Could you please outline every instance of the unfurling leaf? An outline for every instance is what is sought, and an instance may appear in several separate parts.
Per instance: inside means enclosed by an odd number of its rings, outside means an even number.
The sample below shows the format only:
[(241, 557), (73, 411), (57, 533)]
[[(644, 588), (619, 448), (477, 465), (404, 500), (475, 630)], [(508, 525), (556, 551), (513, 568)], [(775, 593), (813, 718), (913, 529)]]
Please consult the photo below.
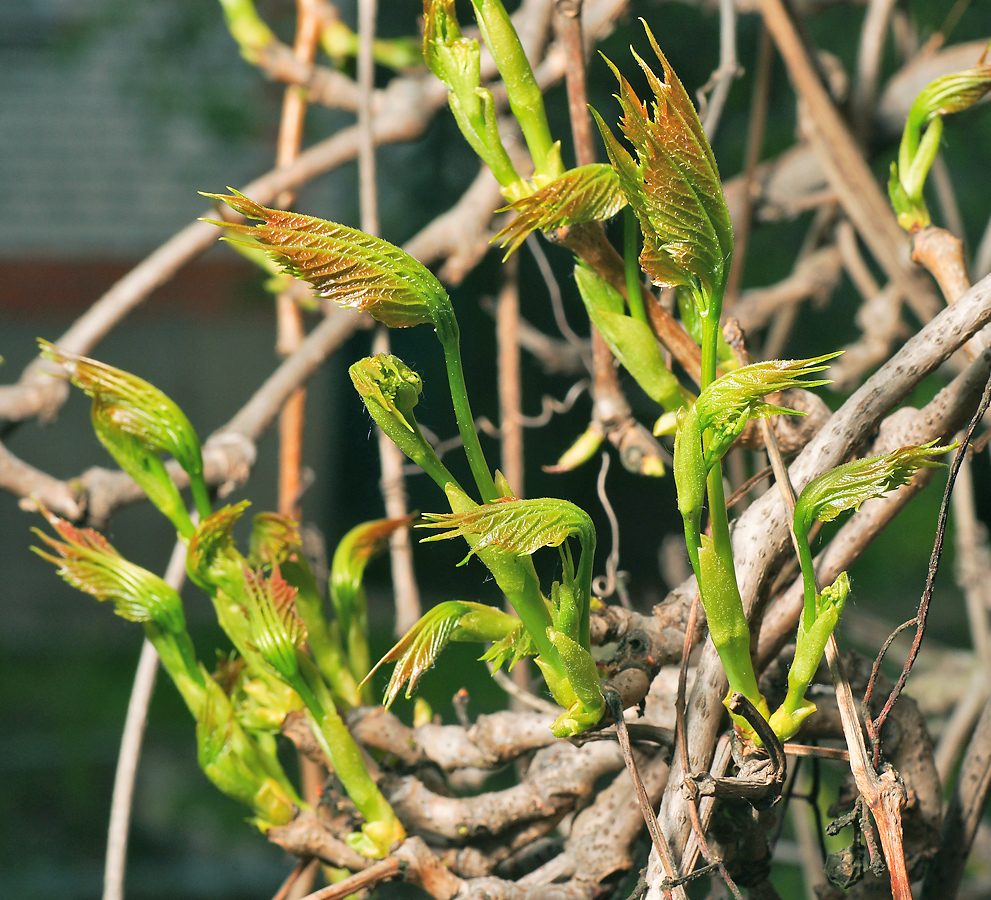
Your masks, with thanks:
[(187, 553), (187, 571), (194, 582), (209, 592), (221, 589), (234, 598), (238, 596), (241, 589), (245, 560), (236, 547), (232, 534), (233, 527), (250, 505), (250, 501), (242, 501), (234, 505), (228, 505), (213, 513), (199, 524), (190, 541)]
[(439, 604), (424, 615), (372, 670), (368, 678), (385, 662), (398, 662), (385, 692), (384, 705), (388, 708), (406, 683), (406, 697), (410, 697), (421, 675), (433, 665), (438, 655), (450, 641), (501, 641), (514, 633), (519, 628), (520, 620), (495, 608), (479, 603), (459, 601), (447, 601)]
[(274, 512), (263, 512), (254, 516), (249, 545), (248, 565), (252, 568), (269, 567), (282, 564), (291, 556), (301, 549), (301, 540), (297, 523), (290, 518)]
[(483, 661), (491, 663), (493, 672), (498, 671), (505, 664), (508, 671), (512, 671), (517, 662), (526, 657), (535, 655), (537, 651), (528, 633), (521, 622), (517, 620), (517, 624), (514, 630), (503, 638), (494, 642), (490, 648), (479, 658)]
[(306, 638), (306, 628), (295, 607), (296, 590), (282, 578), (278, 566), (274, 566), (269, 576), (246, 568), (244, 572), (244, 586), (243, 599), (247, 617), (252, 646), (269, 665), (282, 677), (291, 681), (297, 675), (299, 668), (296, 652)]
[(417, 527), (424, 528), (448, 528), (445, 533), (424, 538), (424, 542), (440, 540), (473, 534), (479, 538), (466, 558), (489, 546), (517, 556), (529, 556), (542, 547), (559, 547), (570, 535), (578, 535), (585, 547), (590, 536), (594, 550), (594, 528), (588, 514), (572, 503), (554, 498), (539, 498), (526, 500), (513, 499), (482, 505), (461, 513), (424, 514), (429, 521)]
[(912, 104), (904, 127), (897, 161), (891, 165), (888, 187), (890, 200), (900, 225), (908, 231), (914, 231), (931, 224), (930, 215), (923, 196), (924, 185), (939, 148), (942, 132), (942, 117), (968, 109), (984, 97), (991, 89), (991, 62), (984, 62), (988, 52), (987, 48), (976, 66), (937, 78), (921, 91)]
[(440, 283), (427, 268), (396, 246), (360, 231), (321, 219), (286, 211), (266, 208), (241, 195), (204, 194), (227, 204), (247, 217), (263, 220), (264, 224), (254, 225), (214, 222), (226, 230), (249, 236), (262, 244), (271, 255), (292, 274), (312, 284), (320, 296), (346, 307), (362, 310), (390, 327), (405, 327), (431, 322), (439, 329), (449, 327), (453, 316), (450, 300)]
[(943, 465), (934, 458), (953, 450), (955, 445), (938, 447), (935, 440), (924, 444), (901, 447), (891, 453), (854, 460), (839, 466), (812, 480), (802, 491), (797, 501), (794, 516), (795, 531), (801, 535), (807, 535), (814, 521), (830, 522), (846, 510), (858, 508), (864, 501), (880, 496), (897, 487), (907, 484), (919, 469), (938, 467)]
[(628, 203), (620, 188), (619, 178), (615, 168), (607, 164), (592, 164), (569, 170), (561, 176), (530, 195), (520, 199), (505, 208), (516, 211), (516, 217), (493, 238), (503, 247), (509, 246), (506, 257), (519, 248), (530, 233), (537, 229), (548, 231), (557, 227), (610, 219)]
[(178, 406), (160, 390), (139, 377), (97, 361), (65, 351), (46, 341), (39, 340), (42, 356), (64, 367), (72, 383), (93, 399), (91, 414), (96, 435), (117, 462), (138, 484), (181, 533), (187, 536), (192, 532), (192, 525), (176, 486), (166, 471), (159, 454), (171, 454), (189, 475), (198, 507), (202, 515), (208, 514), (210, 506), (203, 474), (203, 464), (199, 439), (188, 419)]
[(387, 548), (391, 537), (397, 530), (409, 525), (416, 517), (416, 513), (402, 518), (374, 520), (362, 523), (349, 530), (338, 544), (333, 557), (330, 576), (330, 596), (342, 633), (346, 636), (351, 635), (352, 619), (357, 620), (353, 623), (364, 631), (367, 627), (364, 594), (362, 584), (365, 568), (368, 562)]
[(645, 24), (645, 30), (664, 71), (664, 82), (637, 56), (654, 94), (653, 117), (617, 68), (609, 63), (619, 83), (623, 117), (619, 126), (636, 151), (636, 159), (622, 146), (599, 116), (595, 115), (610, 158), (619, 173), (620, 184), (641, 225), (645, 243), (639, 262), (656, 284), (672, 287), (683, 285), (691, 289), (702, 313), (708, 308), (709, 299), (722, 292), (733, 244), (732, 231), (715, 160), (691, 100)]
[(455, 481), (421, 431), (413, 415), (422, 387), (421, 377), (398, 357), (385, 354), (359, 360), (350, 367), (349, 374), (370, 415), (378, 426), (406, 456), (421, 467), (442, 488)]
[(419, 375), (396, 356), (380, 354), (374, 357), (362, 359), (352, 365), (348, 371), (354, 385), (376, 423), (388, 434), (392, 429), (386, 427), (379, 419), (387, 418), (397, 422), (413, 435), (416, 431), (413, 412), (422, 391), (422, 381)]
[(706, 464), (710, 468), (742, 433), (749, 420), (780, 414), (802, 415), (800, 412), (766, 403), (763, 398), (770, 394), (797, 387), (811, 388), (828, 384), (829, 380), (803, 380), (807, 376), (829, 368), (823, 364), (841, 354), (837, 352), (813, 358), (801, 360), (770, 360), (745, 366), (716, 379), (700, 393), (695, 405), (701, 430), (713, 429), (713, 436), (706, 454)]
[(100, 601), (112, 600), (117, 615), (134, 622), (151, 622), (165, 631), (177, 634), (185, 631), (185, 621), (182, 603), (178, 593), (158, 576), (123, 558), (100, 533), (88, 528), (80, 529), (42, 508), (45, 518), (63, 540), (58, 540), (36, 529), (35, 533), (59, 555), (54, 555), (36, 547), (32, 549), (40, 556), (58, 567), (58, 574), (70, 585), (93, 596)]

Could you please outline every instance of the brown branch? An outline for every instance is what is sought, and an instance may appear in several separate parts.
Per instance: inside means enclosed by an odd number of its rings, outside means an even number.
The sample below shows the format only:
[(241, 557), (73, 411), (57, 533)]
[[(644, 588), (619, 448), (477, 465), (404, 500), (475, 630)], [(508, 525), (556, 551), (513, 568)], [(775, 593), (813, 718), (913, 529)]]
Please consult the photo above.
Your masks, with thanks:
[[(956, 303), (944, 310), (909, 341), (836, 412), (790, 467), (790, 478), (799, 490), (814, 476), (843, 461), (879, 424), (884, 414), (907, 396), (911, 389), (961, 345), (970, 335), (991, 320), (991, 277), (981, 282)], [(778, 492), (769, 492), (759, 499), (736, 522), (733, 543), (741, 594), (749, 614), (763, 599), (789, 544), (787, 514)], [(714, 650), (707, 644), (697, 668), (696, 681), (691, 694), (687, 724), (693, 772), (709, 768), (721, 721), (720, 701), (726, 690), (725, 676)], [(686, 775), (676, 759), (661, 809), (661, 823), (665, 834), (674, 835), (680, 855), (688, 831), (684, 800), (676, 787)], [(650, 878), (660, 878), (659, 870), (652, 861)]]
[(361, 708), (350, 715), (348, 724), (356, 739), (366, 746), (394, 754), (408, 767), (430, 761), (448, 773), (465, 768), (492, 769), (500, 767), (530, 751), (555, 743), (549, 727), (555, 717), (545, 713), (521, 712), (501, 712), (480, 716), (470, 728), (454, 725), (427, 724), (412, 729), (404, 725), (392, 713), (380, 708)]
[(941, 847), (930, 867), (922, 891), (922, 900), (934, 900), (956, 896), (968, 856), (991, 793), (991, 701), (986, 703), (965, 755), (944, 820)]
[(407, 828), (421, 834), (433, 834), (458, 844), (501, 833), (526, 822), (557, 817), (592, 795), (595, 783), (602, 776), (622, 767), (622, 759), (615, 744), (596, 742), (579, 748), (567, 743), (558, 742), (537, 752), (522, 782), (514, 787), (473, 797), (449, 798), (433, 792), (413, 776), (386, 776), (382, 783), (383, 792)]
[(897, 223), (888, 201), (881, 191), (847, 127), (821, 82), (815, 67), (782, 0), (761, 0), (761, 10), (766, 24), (785, 62), (794, 85), (808, 112), (805, 121), (809, 139), (834, 192), (864, 241), (888, 276), (904, 292), (915, 315), (923, 322), (928, 321), (938, 308), (930, 290), (906, 268), (905, 262), (908, 252), (908, 238)]
[(892, 900), (912, 900), (911, 884), (906, 866), (902, 835), (901, 812), (907, 798), (905, 787), (891, 768), (887, 768), (878, 775), (871, 764), (863, 738), (860, 721), (849, 683), (845, 676), (834, 636), (831, 635), (826, 645), (826, 656), (835, 686), (837, 702), (844, 732), (850, 754), (850, 766), (857, 788), (871, 812), (876, 823), (891, 881)]

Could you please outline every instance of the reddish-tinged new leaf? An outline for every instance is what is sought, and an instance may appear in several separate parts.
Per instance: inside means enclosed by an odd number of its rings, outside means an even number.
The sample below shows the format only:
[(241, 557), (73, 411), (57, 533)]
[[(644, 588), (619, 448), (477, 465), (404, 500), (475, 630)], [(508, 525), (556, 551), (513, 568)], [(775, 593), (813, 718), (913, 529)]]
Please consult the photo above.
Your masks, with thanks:
[(618, 172), (611, 164), (592, 164), (572, 169), (534, 193), (511, 204), (506, 208), (515, 210), (518, 216), (493, 238), (503, 247), (509, 245), (507, 257), (519, 247), (530, 233), (537, 229), (547, 231), (556, 227), (609, 219), (626, 206), (627, 201), (621, 190)]
[(363, 310), (390, 327), (405, 327), (438, 320), (450, 310), (450, 301), (440, 283), (426, 267), (394, 245), (354, 229), (324, 220), (291, 212), (266, 208), (242, 195), (204, 194), (227, 204), (247, 217), (262, 220), (264, 224), (255, 226), (215, 222), (229, 232), (250, 236), (292, 274), (312, 284), (320, 295), (345, 307)]
[(641, 265), (656, 283), (671, 286), (685, 285), (694, 289), (703, 305), (722, 287), (732, 249), (732, 231), (715, 161), (695, 110), (685, 90), (645, 25), (646, 32), (665, 73), (663, 81), (638, 57), (655, 97), (650, 112), (628, 82), (610, 62), (618, 81), (623, 115), (621, 129), (636, 151), (636, 160), (619, 142), (597, 114), (597, 120), (611, 160), (619, 175), (621, 188), (637, 214), (644, 237)]
[(273, 512), (263, 512), (254, 516), (248, 560), (250, 565), (255, 568), (263, 566), (280, 565), (296, 551), (301, 548), (302, 544), (297, 523), (289, 517)]
[(286, 677), (293, 677), (298, 670), (296, 650), (306, 639), (306, 628), (295, 607), (296, 590), (285, 581), (276, 565), (268, 577), (261, 572), (244, 568), (244, 592), (243, 596), (253, 647), (277, 672)]
[(41, 557), (57, 566), (59, 575), (72, 586), (91, 595), (100, 601), (112, 600), (117, 614), (126, 619), (137, 622), (153, 622), (165, 630), (177, 633), (185, 629), (185, 619), (181, 601), (176, 591), (156, 575), (124, 559), (102, 535), (90, 528), (79, 529), (41, 507), (42, 515), (63, 540), (58, 540), (34, 528), (35, 532), (55, 554), (49, 553), (37, 547), (31, 548)]

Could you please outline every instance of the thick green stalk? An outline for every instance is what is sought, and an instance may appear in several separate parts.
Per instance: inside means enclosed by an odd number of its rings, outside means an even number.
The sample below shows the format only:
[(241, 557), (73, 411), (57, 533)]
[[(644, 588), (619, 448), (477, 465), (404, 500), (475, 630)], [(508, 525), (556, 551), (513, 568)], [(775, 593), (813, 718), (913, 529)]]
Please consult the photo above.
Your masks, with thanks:
[(625, 280), (630, 312), (632, 317), (637, 320), (649, 325), (644, 307), (641, 289), (641, 273), (638, 248), (639, 224), (632, 206), (625, 207), (624, 218), (624, 256)]
[(801, 624), (802, 629), (806, 631), (810, 630), (816, 618), (816, 601), (817, 589), (813, 558), (807, 534), (803, 531), (796, 529), (795, 534), (800, 564), (803, 580), (804, 597)]
[(190, 485), (195, 507), (201, 521), (210, 516), (213, 511), (208, 487), (202, 474), (190, 474)]
[(469, 403), (464, 376), (459, 343), (460, 337), (458, 325), (452, 311), (449, 315), (439, 316), (436, 322), (436, 332), (443, 348), (451, 396), (459, 430), (469, 464), (483, 503), (495, 502), (500, 496), (483, 454)]
[(205, 698), (205, 684), (203, 671), (197, 662), (193, 645), (187, 632), (175, 633), (163, 629), (152, 621), (144, 623), (145, 634), (154, 647), (162, 663), (194, 718), (199, 717)]
[(522, 130), (534, 164), (535, 175), (551, 180), (562, 174), (560, 154), (551, 137), (542, 95), (515, 29), (501, 0), (472, 0), (481, 33), (495, 60), (505, 86), (511, 109)]
[(402, 838), (402, 829), (391, 807), (368, 772), (359, 748), (337, 711), (316, 668), (304, 653), (299, 653), (300, 677), (294, 685), (310, 712), (317, 727), (315, 733), (332, 763), (335, 772), (349, 796), (368, 823), (387, 836), (394, 835), (382, 848), (384, 853), (393, 840)]

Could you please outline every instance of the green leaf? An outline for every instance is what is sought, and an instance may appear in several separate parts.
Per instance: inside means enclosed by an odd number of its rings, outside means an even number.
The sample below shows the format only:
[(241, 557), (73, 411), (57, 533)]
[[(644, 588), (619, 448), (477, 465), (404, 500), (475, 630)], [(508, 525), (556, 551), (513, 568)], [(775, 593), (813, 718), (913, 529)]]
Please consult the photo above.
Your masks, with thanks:
[(500, 242), (501, 247), (509, 246), (505, 259), (522, 245), (528, 235), (536, 229), (547, 231), (558, 227), (609, 219), (628, 204), (620, 188), (619, 176), (615, 168), (607, 164), (591, 164), (569, 170), (561, 176), (528, 196), (515, 201), (502, 211), (513, 209), (518, 215), (492, 239)]
[(42, 356), (64, 367), (72, 383), (93, 399), (91, 414), (95, 433), (117, 462), (138, 484), (181, 533), (187, 536), (193, 528), (177, 489), (162, 464), (159, 453), (170, 453), (189, 475), (201, 513), (207, 514), (209, 510), (199, 438), (188, 419), (178, 406), (160, 390), (141, 378), (100, 362), (65, 351), (46, 341), (39, 340)]
[(42, 515), (63, 540), (58, 540), (36, 529), (32, 529), (57, 555), (51, 554), (37, 547), (31, 548), (40, 556), (58, 567), (58, 574), (70, 585), (91, 595), (100, 601), (111, 600), (119, 616), (133, 622), (151, 622), (166, 631), (176, 634), (184, 633), (186, 626), (182, 602), (177, 592), (158, 576), (123, 558), (100, 533), (88, 528), (80, 529), (42, 508)]
[(389, 708), (405, 683), (408, 699), (422, 674), (431, 667), (442, 650), (451, 641), (500, 641), (512, 635), (520, 627), (520, 620), (495, 608), (478, 603), (459, 601), (447, 601), (439, 604), (425, 614), (370, 672), (368, 678), (385, 662), (397, 662), (385, 693), (384, 705)]
[(668, 411), (676, 411), (691, 401), (691, 396), (666, 365), (662, 351), (650, 327), (645, 323), (625, 314), (622, 296), (614, 287), (580, 263), (575, 268), (575, 280), (590, 318), (613, 354), (633, 377), (648, 396)]
[(312, 284), (320, 296), (346, 307), (363, 310), (390, 327), (406, 327), (428, 322), (440, 327), (453, 317), (450, 300), (440, 283), (426, 267), (396, 246), (357, 230), (321, 219), (286, 211), (266, 208), (241, 195), (203, 194), (227, 204), (247, 217), (263, 220), (265, 224), (254, 226), (221, 222), (213, 222), (228, 231), (246, 235), (256, 240), (290, 273)]
[(425, 528), (451, 529), (444, 533), (424, 538), (423, 542), (443, 540), (472, 534), (478, 538), (464, 562), (477, 552), (490, 547), (518, 556), (530, 556), (541, 547), (558, 547), (571, 535), (587, 536), (591, 534), (594, 548), (594, 528), (588, 514), (572, 503), (554, 498), (539, 498), (527, 500), (511, 499), (482, 505), (463, 513), (424, 514), (428, 521), (416, 527)]
[(908, 483), (919, 469), (937, 467), (943, 465), (934, 458), (952, 450), (956, 445), (938, 446), (935, 440), (925, 444), (904, 446), (890, 453), (851, 461), (835, 468), (814, 479), (802, 491), (797, 501), (794, 516), (795, 530), (805, 536), (816, 519), (825, 522), (831, 521), (846, 510), (858, 508), (865, 501), (882, 495), (895, 488)]
[(673, 287), (683, 285), (691, 288), (703, 313), (708, 307), (709, 298), (721, 293), (733, 246), (732, 229), (713, 155), (694, 108), (684, 88), (644, 23), (645, 30), (665, 73), (662, 82), (642, 59), (634, 54), (648, 80), (654, 96), (652, 115), (617, 68), (607, 60), (619, 83), (622, 111), (621, 130), (636, 152), (636, 161), (595, 113), (610, 159), (619, 173), (621, 187), (639, 220), (644, 238), (641, 265), (657, 284)]
[(302, 545), (297, 523), (288, 517), (274, 512), (265, 512), (254, 515), (249, 543), (248, 565), (252, 568), (269, 568), (274, 565), (280, 565), (301, 549)]
[(285, 581), (276, 565), (268, 576), (261, 572), (244, 568), (244, 589), (242, 597), (247, 617), (251, 645), (272, 669), (291, 684), (300, 670), (296, 652), (306, 639), (306, 628), (295, 607), (296, 590)]
[(364, 593), (362, 583), (367, 562), (387, 549), (391, 536), (398, 530), (407, 526), (416, 518), (416, 513), (402, 518), (374, 520), (362, 523), (349, 530), (336, 547), (331, 566), (330, 581), (330, 595), (341, 630), (346, 635), (350, 634), (353, 618), (361, 629), (367, 628)]
[(536, 654), (537, 650), (521, 621), (517, 620), (517, 624), (513, 631), (494, 643), (479, 659), (491, 663), (493, 672), (498, 671), (504, 664), (510, 672), (519, 660)]
[(245, 500), (233, 505), (228, 505), (213, 513), (199, 524), (190, 541), (187, 553), (187, 571), (194, 582), (208, 592), (212, 592), (219, 588), (235, 598), (241, 592), (243, 583), (244, 558), (237, 549), (232, 535), (233, 527), (251, 504)]
[(713, 433), (704, 459), (709, 469), (742, 433), (749, 420), (780, 414), (802, 415), (797, 411), (766, 403), (763, 398), (770, 394), (797, 387), (811, 388), (828, 384), (829, 380), (812, 380), (805, 377), (828, 368), (824, 363), (838, 356), (840, 351), (809, 359), (795, 360), (769, 360), (742, 367), (715, 380), (701, 392), (695, 404), (701, 430), (713, 429)]

